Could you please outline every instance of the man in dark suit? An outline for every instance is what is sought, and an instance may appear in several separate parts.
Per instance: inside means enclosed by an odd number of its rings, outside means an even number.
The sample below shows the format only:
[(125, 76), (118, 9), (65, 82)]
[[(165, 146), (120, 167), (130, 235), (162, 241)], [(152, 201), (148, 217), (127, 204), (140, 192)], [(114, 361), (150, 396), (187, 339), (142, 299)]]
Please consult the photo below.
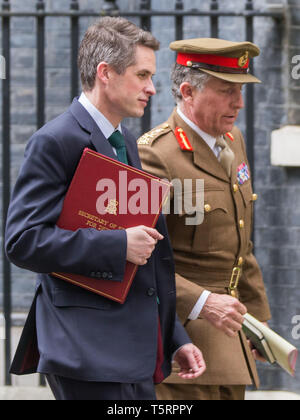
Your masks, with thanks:
[[(99, 20), (89, 28), (81, 44), (78, 61), (84, 93), (75, 99), (68, 110), (36, 132), (30, 140), (25, 153), (25, 158), (14, 191), (8, 215), (6, 238), (6, 252), (11, 261), (20, 267), (39, 273), (35, 298), (11, 369), (12, 373), (39, 372), (45, 374), (55, 397), (60, 400), (97, 399), (155, 399), (153, 383), (161, 382), (169, 374), (172, 357), (181, 367), (181, 377), (194, 378), (200, 376), (206, 368), (201, 352), (193, 345), (176, 317), (175, 310), (176, 301), (173, 260), (164, 219), (160, 217), (155, 230), (142, 226), (120, 231), (98, 231), (94, 229), (81, 229), (75, 232), (57, 228), (56, 223), (61, 211), (64, 198), (84, 148), (88, 147), (110, 157), (124, 161), (137, 168), (141, 168), (135, 140), (121, 123), (123, 117), (142, 117), (150, 97), (156, 93), (151, 79), (155, 71), (155, 52), (160, 46), (153, 36), (124, 19), (107, 17)], [(67, 272), (90, 276), (108, 278), (112, 281), (122, 281), (126, 260), (140, 266), (125, 303), (121, 305), (50, 276), (50, 272)], [(121, 145), (113, 140), (116, 129)]]

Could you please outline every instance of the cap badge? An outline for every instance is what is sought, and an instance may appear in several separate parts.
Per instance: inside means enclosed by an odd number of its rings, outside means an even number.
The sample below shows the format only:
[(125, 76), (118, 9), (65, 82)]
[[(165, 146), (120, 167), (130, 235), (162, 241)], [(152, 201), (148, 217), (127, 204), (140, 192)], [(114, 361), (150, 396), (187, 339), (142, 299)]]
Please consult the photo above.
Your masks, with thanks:
[(247, 50), (244, 55), (239, 58), (238, 63), (239, 67), (243, 68), (244, 67), (245, 67), (249, 59), (249, 53)]
[(190, 143), (186, 134), (182, 128), (178, 127), (177, 127), (175, 131), (175, 135), (178, 142), (182, 150), (187, 151), (193, 151), (193, 149)]

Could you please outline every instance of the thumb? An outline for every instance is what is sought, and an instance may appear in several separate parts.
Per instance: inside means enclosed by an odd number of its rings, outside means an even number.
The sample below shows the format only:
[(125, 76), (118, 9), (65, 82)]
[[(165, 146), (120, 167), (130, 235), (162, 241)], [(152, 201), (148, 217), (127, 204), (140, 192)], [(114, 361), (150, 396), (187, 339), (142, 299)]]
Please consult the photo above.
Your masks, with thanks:
[(164, 239), (164, 236), (160, 234), (157, 230), (146, 226), (143, 226), (143, 230), (147, 233), (154, 239), (156, 240), (160, 240)]

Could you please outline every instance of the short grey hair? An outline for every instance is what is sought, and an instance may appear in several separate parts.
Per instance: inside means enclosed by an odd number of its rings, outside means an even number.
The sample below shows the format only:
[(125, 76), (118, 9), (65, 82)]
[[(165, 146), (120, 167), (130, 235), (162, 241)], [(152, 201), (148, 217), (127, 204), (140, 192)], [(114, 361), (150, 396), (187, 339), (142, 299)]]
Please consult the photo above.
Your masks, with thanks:
[(92, 25), (88, 29), (80, 45), (78, 57), (78, 63), (83, 89), (87, 91), (92, 90), (95, 84), (96, 73), (98, 64), (102, 62), (106, 62), (113, 67), (118, 74), (124, 74), (128, 67), (135, 64), (137, 46), (140, 45), (151, 48), (155, 51), (159, 50), (160, 45), (159, 41), (149, 32), (145, 31), (126, 19), (121, 17), (104, 17), (99, 19)]
[(172, 84), (172, 93), (175, 99), (176, 104), (179, 104), (183, 99), (182, 95), (180, 91), (180, 87), (182, 83), (187, 82), (191, 84), (191, 85), (199, 90), (203, 90), (206, 84), (211, 78), (212, 76), (199, 70), (188, 67), (183, 66), (179, 64), (175, 63), (175, 64), (172, 70), (171, 76)]

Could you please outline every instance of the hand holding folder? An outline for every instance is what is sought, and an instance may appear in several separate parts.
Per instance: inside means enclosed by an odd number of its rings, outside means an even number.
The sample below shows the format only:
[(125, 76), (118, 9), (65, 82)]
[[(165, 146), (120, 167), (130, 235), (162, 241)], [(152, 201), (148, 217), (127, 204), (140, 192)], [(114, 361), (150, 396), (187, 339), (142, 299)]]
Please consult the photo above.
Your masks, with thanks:
[(156, 241), (162, 236), (154, 229), (170, 189), (170, 183), (153, 176), (141, 170), (132, 167), (86, 148), (83, 153), (65, 198), (62, 211), (56, 225), (60, 228), (73, 231), (84, 228), (92, 228), (100, 231), (107, 230), (124, 230), (144, 226), (141, 230), (145, 234), (148, 230), (149, 244), (148, 254), (136, 242), (132, 250), (129, 245), (130, 254), (127, 261), (123, 281), (112, 281), (112, 273), (104, 272), (102, 276), (87, 277), (76, 273), (51, 273), (52, 275), (90, 291), (108, 298), (120, 303), (124, 303), (137, 270), (141, 262), (145, 264), (152, 251)]
[(126, 229), (127, 233), (127, 261), (131, 262), (137, 265), (145, 265), (152, 254), (156, 245), (158, 241), (164, 239), (164, 238), (157, 230), (143, 226), (136, 226), (138, 227), (130, 228)]
[(295, 376), (295, 371), (298, 353), (298, 351), (295, 347), (280, 336), (274, 331), (252, 316), (247, 313), (244, 317), (243, 330), (245, 334), (264, 358), (271, 364), (276, 363), (292, 376)]

